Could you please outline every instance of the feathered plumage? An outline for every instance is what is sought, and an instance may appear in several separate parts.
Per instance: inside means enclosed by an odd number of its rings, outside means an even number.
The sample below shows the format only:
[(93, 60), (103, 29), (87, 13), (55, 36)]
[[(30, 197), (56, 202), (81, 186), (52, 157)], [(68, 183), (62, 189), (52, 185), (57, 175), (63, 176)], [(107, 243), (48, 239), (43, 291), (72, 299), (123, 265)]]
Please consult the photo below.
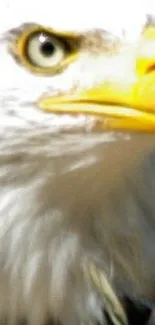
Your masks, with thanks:
[[(25, 3), (21, 5), (15, 1), (8, 3), (4, 11), (6, 19), (0, 21), (0, 160), (0, 320), (13, 325), (24, 319), (31, 325), (42, 325), (51, 317), (65, 325), (81, 324), (85, 317), (90, 322), (105, 323), (103, 300), (88, 279), (83, 268), (83, 263), (91, 262), (101, 270), (103, 270), (118, 296), (126, 294), (135, 298), (153, 300), (155, 296), (154, 285), (155, 272), (154, 261), (154, 231), (155, 223), (154, 214), (155, 210), (154, 197), (154, 162), (155, 134), (133, 133), (129, 131), (107, 130), (103, 132), (101, 119), (92, 114), (71, 115), (67, 112), (61, 115), (41, 110), (38, 104), (42, 96), (51, 96), (81, 92), (113, 79), (121, 81), (121, 85), (126, 83), (126, 79), (133, 80), (133, 60), (135, 51), (129, 51), (130, 46), (136, 43), (145, 24), (144, 11), (139, 14), (139, 21), (135, 20), (134, 29), (128, 30), (130, 24), (127, 13), (130, 6), (125, 9), (126, 17), (122, 14), (119, 22), (117, 15), (114, 23), (112, 18), (108, 21), (106, 11), (103, 19), (103, 10), (95, 4), (91, 22), (89, 8), (82, 13), (83, 7), (79, 7), (81, 14), (79, 19), (75, 8), (73, 17), (68, 6), (65, 11), (57, 9), (55, 14), (51, 3), (34, 6), (30, 7)], [(71, 55), (74, 47), (76, 56), (66, 62), (59, 74), (47, 74), (47, 55), (43, 72), (36, 74), (36, 66), (31, 70), (32, 62), (26, 63), (34, 49), (34, 42), (31, 51), (24, 57), (24, 41), (28, 28), (54, 28), (57, 22), (59, 26), (58, 30), (59, 36), (52, 31), (52, 35), (58, 43), (64, 40), (69, 48)], [(84, 14), (83, 21), (89, 30), (77, 32), (77, 25)], [(122, 34), (125, 22), (126, 35), (124, 40)], [(71, 18), (70, 26), (66, 15), (68, 11)], [(75, 31), (69, 36), (68, 29)], [(66, 36), (61, 34), (67, 29)], [(37, 51), (36, 59), (40, 58)], [(57, 18), (58, 12), (62, 15)]]

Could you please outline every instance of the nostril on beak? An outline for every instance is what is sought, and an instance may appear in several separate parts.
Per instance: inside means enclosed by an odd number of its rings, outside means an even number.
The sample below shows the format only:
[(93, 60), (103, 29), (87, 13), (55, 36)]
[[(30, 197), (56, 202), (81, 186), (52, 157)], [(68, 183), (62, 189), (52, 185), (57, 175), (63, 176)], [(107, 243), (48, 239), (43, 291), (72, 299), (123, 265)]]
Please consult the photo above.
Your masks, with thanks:
[(142, 76), (144, 75), (155, 71), (155, 27), (149, 27), (145, 29), (142, 36), (138, 47), (137, 50), (136, 69), (138, 76)]
[(150, 65), (146, 71), (146, 75), (148, 73), (155, 72), (155, 63), (151, 65)]
[(153, 58), (149, 58), (145, 56), (146, 57), (142, 56), (139, 56), (136, 63), (136, 70), (138, 77), (144, 76), (150, 73), (151, 73), (155, 72), (155, 55)]

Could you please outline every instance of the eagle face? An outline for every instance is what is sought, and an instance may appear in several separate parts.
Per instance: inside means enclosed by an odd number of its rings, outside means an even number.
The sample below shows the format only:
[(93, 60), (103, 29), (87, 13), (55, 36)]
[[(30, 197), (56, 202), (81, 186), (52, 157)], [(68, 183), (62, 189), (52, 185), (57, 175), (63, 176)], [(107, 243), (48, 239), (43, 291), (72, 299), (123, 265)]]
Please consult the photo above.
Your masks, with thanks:
[[(154, 33), (154, 27), (150, 26), (139, 38), (137, 42), (129, 43), (124, 39), (102, 29), (97, 29), (79, 33), (53, 30), (49, 26), (36, 23), (24, 23), (1, 33), (0, 46), (1, 67), (0, 90), (0, 194), (1, 201), (0, 208), (0, 319), (11, 325), (24, 320), (31, 324), (42, 325), (51, 318), (64, 324), (80, 324), (85, 322), (106, 323), (104, 312), (104, 300), (85, 274), (83, 263), (89, 261), (104, 271), (118, 294), (129, 294), (140, 298), (154, 298), (153, 280), (154, 276), (153, 260), (154, 234), (149, 223), (145, 226), (148, 216), (152, 219), (154, 204), (152, 187), (143, 179), (143, 175), (153, 169), (144, 166), (143, 159), (149, 157), (155, 142), (154, 135)], [(146, 202), (146, 208), (142, 207), (141, 201)], [(140, 193), (138, 197), (133, 195), (133, 191)], [(145, 272), (148, 267), (151, 272)]]
[[(48, 123), (54, 121), (53, 126), (57, 124), (61, 125), (61, 120), (65, 121), (64, 127), (69, 127), (64, 115), (70, 115), (69, 120), (76, 121), (77, 127), (79, 118), (87, 127), (93, 120), (93, 125), (97, 125), (98, 130), (121, 129), (128, 129), (153, 130), (154, 120), (152, 112), (154, 103), (153, 91), (154, 69), (154, 54), (153, 50), (154, 38), (154, 28), (149, 28), (139, 40), (136, 44), (129, 44), (124, 40), (114, 36), (106, 31), (97, 29), (83, 33), (57, 32), (49, 28), (35, 24), (28, 23), (17, 27), (8, 31), (1, 36), (1, 56), (4, 56), (5, 64), (2, 68), (2, 77), (4, 74), (4, 80), (1, 86), (1, 110), (3, 116), (3, 107), (8, 106), (4, 111), (5, 117), (8, 111), (8, 120), (10, 113), (9, 108), (11, 107), (12, 114), (21, 116), (23, 120), (20, 124), (26, 125), (30, 122), (37, 124), (40, 120), (43, 127), (42, 119)], [(37, 108), (51, 113), (57, 113), (52, 115), (42, 114)], [(18, 113), (17, 104), (23, 107), (22, 111)], [(63, 113), (63, 119), (59, 118), (58, 124), (55, 119)], [(9, 71), (6, 73), (6, 65)], [(12, 117), (10, 123), (14, 123)], [(4, 120), (1, 125), (5, 125)]]

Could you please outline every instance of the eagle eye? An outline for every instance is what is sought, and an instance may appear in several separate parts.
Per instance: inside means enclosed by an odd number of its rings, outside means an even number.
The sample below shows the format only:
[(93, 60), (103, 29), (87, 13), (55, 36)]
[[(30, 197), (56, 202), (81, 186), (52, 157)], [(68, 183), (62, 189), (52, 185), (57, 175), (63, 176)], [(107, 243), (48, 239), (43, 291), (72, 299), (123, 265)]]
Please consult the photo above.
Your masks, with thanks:
[(31, 64), (41, 68), (49, 68), (54, 67), (61, 63), (64, 59), (67, 53), (67, 51), (66, 47), (63, 43), (52, 36), (49, 33), (41, 31), (43, 32), (37, 32), (29, 36), (25, 44), (25, 53), (27, 57)]
[(72, 61), (76, 58), (79, 52), (80, 40), (81, 39), (79, 35), (72, 34), (66, 33), (60, 33), (47, 28), (42, 27), (37, 25), (35, 26), (29, 26), (23, 30), (18, 35), (15, 42), (11, 48), (14, 55), (21, 63), (34, 73), (38, 73), (44, 75), (52, 75), (60, 72)]

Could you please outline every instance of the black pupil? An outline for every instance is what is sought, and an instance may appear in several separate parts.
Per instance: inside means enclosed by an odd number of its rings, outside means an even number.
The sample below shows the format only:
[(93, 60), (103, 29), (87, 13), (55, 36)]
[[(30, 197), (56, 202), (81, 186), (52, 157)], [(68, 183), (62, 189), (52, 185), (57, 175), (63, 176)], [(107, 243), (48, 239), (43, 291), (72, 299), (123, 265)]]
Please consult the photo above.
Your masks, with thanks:
[(52, 41), (47, 39), (45, 40), (40, 45), (40, 50), (42, 54), (46, 57), (49, 57), (53, 55), (55, 51), (55, 47)]

